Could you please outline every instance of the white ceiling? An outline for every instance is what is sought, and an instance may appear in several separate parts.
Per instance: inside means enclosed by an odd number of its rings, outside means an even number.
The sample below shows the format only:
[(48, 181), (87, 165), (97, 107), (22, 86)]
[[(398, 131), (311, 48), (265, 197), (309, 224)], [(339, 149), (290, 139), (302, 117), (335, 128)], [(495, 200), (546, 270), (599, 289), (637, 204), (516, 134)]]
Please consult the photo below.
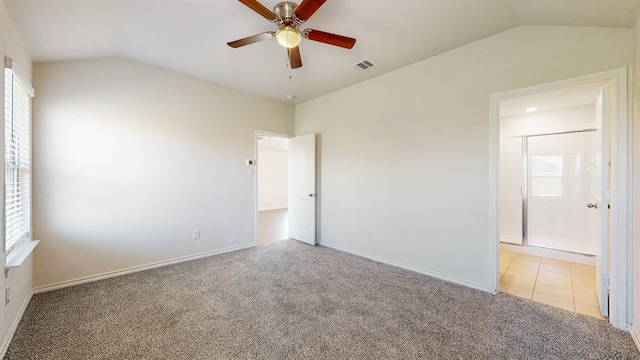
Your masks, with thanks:
[(533, 107), (537, 108), (536, 112), (540, 112), (549, 111), (585, 105), (594, 105), (598, 98), (603, 85), (602, 81), (586, 84), (567, 87), (558, 89), (504, 100), (500, 102), (500, 118), (524, 115), (527, 114), (526, 109)]
[[(356, 38), (358, 43), (350, 50), (306, 40), (300, 46), (303, 68), (289, 70), (286, 51), (273, 39), (235, 49), (228, 47), (226, 42), (275, 29), (274, 25), (236, 0), (4, 0), (15, 24), (35, 62), (63, 61), (107, 57), (122, 57), (172, 70), (273, 99), (297, 103), (334, 91), (519, 25), (572, 25), (581, 26), (632, 27), (640, 8), (640, 0), (328, 0), (301, 29), (312, 28)], [(376, 66), (364, 72), (356, 72), (350, 68), (365, 58)], [(260, 0), (270, 10), (280, 0)], [(286, 94), (294, 94), (294, 99), (287, 100)]]

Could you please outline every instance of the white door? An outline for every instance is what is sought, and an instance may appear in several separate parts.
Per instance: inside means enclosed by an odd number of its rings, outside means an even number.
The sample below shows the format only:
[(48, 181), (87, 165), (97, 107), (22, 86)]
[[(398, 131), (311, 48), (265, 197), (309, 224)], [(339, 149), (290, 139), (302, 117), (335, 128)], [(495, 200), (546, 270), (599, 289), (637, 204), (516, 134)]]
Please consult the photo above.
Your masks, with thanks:
[(289, 237), (306, 243), (312, 245), (316, 245), (316, 135), (313, 133), (296, 137), (290, 139), (289, 144)]
[(600, 310), (603, 316), (608, 316), (608, 297), (609, 283), (608, 260), (608, 247), (609, 243), (608, 226), (610, 189), (609, 182), (609, 141), (608, 96), (608, 85), (604, 83), (602, 90), (596, 103), (596, 123), (600, 130), (600, 136), (596, 137), (602, 151), (596, 162), (596, 166), (593, 174), (595, 201), (586, 205), (594, 210), (597, 218), (597, 228), (593, 230), (596, 237), (596, 289)]

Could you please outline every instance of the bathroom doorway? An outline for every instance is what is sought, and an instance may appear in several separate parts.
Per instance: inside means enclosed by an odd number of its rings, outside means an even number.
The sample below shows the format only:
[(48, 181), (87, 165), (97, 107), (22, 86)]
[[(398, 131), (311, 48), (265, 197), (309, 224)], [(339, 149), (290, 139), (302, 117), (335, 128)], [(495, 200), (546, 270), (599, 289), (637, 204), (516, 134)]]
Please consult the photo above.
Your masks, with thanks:
[[(595, 262), (593, 268), (598, 310), (615, 327), (623, 329), (631, 322), (632, 307), (629, 285), (633, 275), (628, 257), (632, 242), (629, 226), (632, 222), (630, 207), (631, 183), (629, 161), (632, 155), (632, 146), (629, 136), (630, 127), (628, 89), (628, 68), (621, 68), (594, 74), (491, 95), (491, 193), (490, 210), (491, 233), (496, 246), (491, 258), (494, 265), (496, 293), (507, 288), (502, 286), (505, 278), (513, 285), (533, 282), (532, 290), (539, 289), (536, 277), (514, 279), (507, 272), (537, 266), (536, 276), (540, 276), (543, 267), (554, 267), (553, 261), (563, 261), (583, 265), (579, 260)], [(565, 180), (553, 179), (574, 171), (566, 164), (579, 164), (584, 173), (599, 174), (603, 191), (598, 195), (576, 201), (577, 206), (588, 215), (580, 221), (581, 227), (578, 231), (590, 229), (589, 236), (596, 240), (595, 256), (589, 255), (589, 250), (561, 249), (549, 248), (550, 243), (556, 245), (557, 231), (547, 227), (550, 222), (542, 221), (542, 236), (530, 243), (533, 228), (525, 222), (534, 220), (528, 214), (531, 210), (532, 188), (543, 203), (553, 204), (559, 194), (579, 192)], [(544, 153), (554, 145), (542, 146), (541, 153), (524, 155), (528, 151), (538, 152), (540, 143), (529, 146), (528, 141), (535, 137), (543, 143), (550, 139), (549, 135), (563, 135), (572, 133), (597, 134), (588, 141), (603, 143), (594, 147), (602, 151), (600, 167), (592, 166), (585, 159), (588, 155), (572, 155), (572, 161), (565, 160), (565, 155)], [(511, 190), (500, 186), (507, 184), (499, 155), (505, 152), (500, 148), (507, 139), (520, 137), (521, 150), (512, 156), (512, 161), (519, 159), (521, 168), (528, 171), (527, 176), (511, 174)], [(561, 93), (582, 88), (587, 94), (592, 84), (594, 93), (603, 94), (610, 104), (579, 101), (579, 90), (565, 100)], [(521, 222), (511, 223), (511, 233), (516, 235), (507, 240), (505, 235), (509, 230), (507, 216), (521, 218)], [(597, 179), (589, 179), (591, 185), (581, 184), (581, 192), (597, 187)], [(595, 115), (600, 111), (604, 119), (600, 128)], [(574, 101), (573, 106), (557, 106), (564, 101)], [(574, 291), (578, 282), (571, 279), (563, 279), (571, 284)], [(564, 112), (573, 112), (575, 116), (553, 116)], [(509, 117), (523, 121), (504, 121), (500, 118)], [(530, 102), (545, 99), (542, 106)], [(591, 113), (589, 117), (576, 116), (582, 112)], [(517, 187), (515, 176), (520, 178), (521, 186)], [(521, 127), (523, 122), (535, 129)], [(538, 178), (533, 185), (532, 172)], [(573, 294), (574, 310), (577, 303)], [(537, 114), (535, 121), (531, 120), (533, 114)], [(566, 141), (561, 141), (559, 146), (564, 146)], [(561, 214), (570, 217), (577, 214)], [(522, 261), (512, 262), (516, 257)], [(510, 109), (518, 112), (509, 114)], [(562, 168), (559, 160), (562, 156)]]
[[(602, 199), (603, 189), (609, 189), (608, 115), (603, 114), (603, 107), (610, 102), (608, 90), (609, 83), (598, 81), (509, 99), (500, 103), (500, 242), (501, 291), (568, 310), (600, 318), (608, 315), (608, 308), (600, 309), (596, 266), (603, 242), (607, 248), (608, 234), (603, 238), (601, 217), (605, 215), (607, 224), (608, 199)], [(600, 296), (609, 294), (604, 290)]]

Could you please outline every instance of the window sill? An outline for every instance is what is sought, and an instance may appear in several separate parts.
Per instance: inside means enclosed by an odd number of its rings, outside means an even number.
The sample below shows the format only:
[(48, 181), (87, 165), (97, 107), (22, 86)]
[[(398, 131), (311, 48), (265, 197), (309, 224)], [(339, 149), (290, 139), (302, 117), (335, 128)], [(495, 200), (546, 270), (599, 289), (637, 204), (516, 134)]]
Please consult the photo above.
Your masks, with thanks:
[(29, 241), (24, 241), (22, 242), (6, 255), (5, 268), (6, 273), (13, 268), (21, 265), (28, 257), (33, 251), (38, 244), (40, 240), (33, 240)]

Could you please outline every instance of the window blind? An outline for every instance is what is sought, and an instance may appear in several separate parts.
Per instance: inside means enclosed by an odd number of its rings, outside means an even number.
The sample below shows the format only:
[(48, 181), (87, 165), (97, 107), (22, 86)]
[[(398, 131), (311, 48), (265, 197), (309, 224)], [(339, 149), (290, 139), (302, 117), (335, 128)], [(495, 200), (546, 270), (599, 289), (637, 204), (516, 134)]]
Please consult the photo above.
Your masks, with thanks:
[(12, 60), (8, 57), (5, 61), (5, 134), (4, 138), (5, 160), (5, 251), (9, 251), (13, 246), (21, 240), (30, 238), (30, 229), (31, 225), (30, 218), (31, 188), (30, 183), (31, 177), (30, 154), (30, 99), (33, 94), (33, 90), (13, 65)]

